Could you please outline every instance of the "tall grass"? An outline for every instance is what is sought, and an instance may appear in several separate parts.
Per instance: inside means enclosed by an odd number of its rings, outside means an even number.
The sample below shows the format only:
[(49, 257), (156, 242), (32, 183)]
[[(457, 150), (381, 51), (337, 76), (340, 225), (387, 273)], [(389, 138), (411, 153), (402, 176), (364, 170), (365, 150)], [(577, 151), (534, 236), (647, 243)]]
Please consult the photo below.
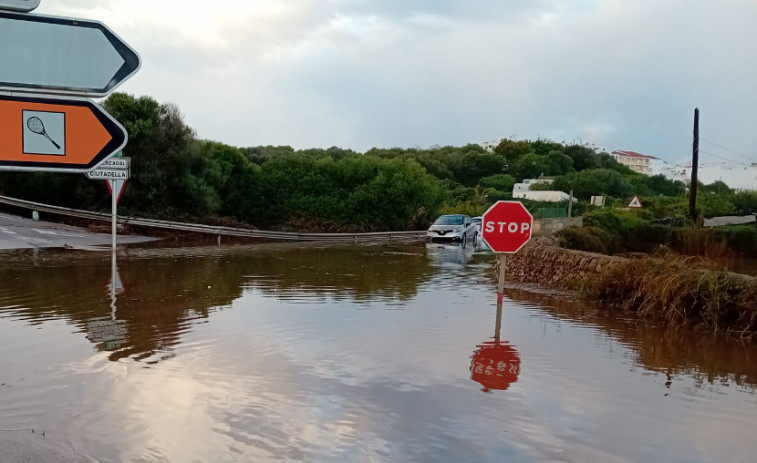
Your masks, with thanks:
[(668, 326), (676, 327), (685, 326), (750, 338), (757, 335), (757, 279), (710, 268), (702, 268), (700, 260), (672, 255), (626, 260), (596, 278), (588, 292), (599, 301), (638, 314), (641, 318), (662, 320)]

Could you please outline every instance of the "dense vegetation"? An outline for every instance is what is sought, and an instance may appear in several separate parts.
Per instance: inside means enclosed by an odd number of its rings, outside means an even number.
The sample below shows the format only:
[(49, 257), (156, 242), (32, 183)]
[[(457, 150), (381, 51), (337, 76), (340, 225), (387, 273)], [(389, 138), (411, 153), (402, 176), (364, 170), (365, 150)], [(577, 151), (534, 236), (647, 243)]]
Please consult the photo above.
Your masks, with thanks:
[[(130, 138), (123, 154), (132, 158), (132, 174), (119, 207), (122, 212), (145, 216), (213, 222), (233, 222), (266, 228), (333, 231), (342, 230), (422, 229), (441, 212), (463, 212), (478, 216), (497, 199), (511, 199), (513, 185), (524, 178), (555, 177), (553, 189), (573, 192), (580, 202), (573, 207), (576, 212), (593, 214), (587, 206), (590, 196), (606, 195), (608, 205), (624, 206), (632, 195), (641, 195), (645, 208), (638, 219), (648, 222), (651, 218), (684, 215), (687, 205), (685, 184), (656, 176), (640, 175), (617, 163), (608, 153), (597, 153), (583, 146), (569, 146), (544, 140), (528, 141), (503, 140), (491, 153), (474, 144), (458, 147), (435, 147), (427, 149), (373, 148), (364, 153), (339, 148), (296, 150), (288, 146), (233, 147), (219, 142), (202, 140), (185, 124), (177, 106), (160, 103), (151, 97), (114, 93), (103, 103), (107, 110), (126, 127)], [(104, 182), (87, 180), (83, 175), (4, 172), (0, 174), (0, 192), (7, 195), (69, 207), (107, 210), (110, 202)], [(698, 205), (705, 216), (757, 212), (757, 193), (732, 191), (720, 182), (702, 187)], [(524, 201), (532, 212), (555, 205)]]

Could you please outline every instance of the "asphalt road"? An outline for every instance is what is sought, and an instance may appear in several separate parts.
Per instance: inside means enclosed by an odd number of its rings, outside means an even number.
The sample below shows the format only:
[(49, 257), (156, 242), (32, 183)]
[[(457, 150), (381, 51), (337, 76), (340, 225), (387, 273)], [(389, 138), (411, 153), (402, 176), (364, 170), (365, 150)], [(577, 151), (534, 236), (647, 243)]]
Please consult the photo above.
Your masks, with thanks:
[[(0, 250), (15, 249), (53, 248), (79, 248), (84, 249), (98, 247), (108, 247), (111, 243), (112, 235), (105, 233), (93, 233), (81, 228), (66, 225), (34, 220), (6, 214), (0, 212)], [(118, 235), (117, 244), (137, 243), (155, 240), (153, 238), (129, 235)]]

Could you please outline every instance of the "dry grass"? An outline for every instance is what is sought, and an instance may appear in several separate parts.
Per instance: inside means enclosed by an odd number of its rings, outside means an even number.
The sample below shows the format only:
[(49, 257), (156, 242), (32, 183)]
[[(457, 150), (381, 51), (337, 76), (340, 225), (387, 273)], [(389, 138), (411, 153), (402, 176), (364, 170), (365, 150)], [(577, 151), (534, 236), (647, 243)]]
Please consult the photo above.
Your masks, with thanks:
[(670, 327), (686, 326), (743, 337), (754, 337), (757, 333), (757, 280), (746, 276), (706, 267), (701, 260), (669, 254), (665, 256), (631, 259), (616, 266), (610, 271), (598, 277), (587, 291), (599, 301), (636, 313), (642, 318), (663, 320)]

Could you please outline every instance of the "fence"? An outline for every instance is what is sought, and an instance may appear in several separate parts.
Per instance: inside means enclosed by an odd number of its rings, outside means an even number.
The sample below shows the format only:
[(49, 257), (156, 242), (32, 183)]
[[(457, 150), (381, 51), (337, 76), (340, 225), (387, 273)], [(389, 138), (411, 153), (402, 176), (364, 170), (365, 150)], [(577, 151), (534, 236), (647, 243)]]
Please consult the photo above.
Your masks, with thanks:
[(536, 218), (561, 218), (568, 217), (568, 212), (567, 208), (561, 208), (540, 208), (536, 209), (534, 216)]
[[(347, 242), (389, 240), (425, 240), (426, 230), (415, 231), (372, 232), (368, 233), (297, 233), (260, 230), (167, 221), (124, 216), (118, 216), (117, 222), (121, 224), (207, 234), (221, 236), (228, 236), (276, 240), (299, 241), (336, 241)], [(92, 220), (111, 222), (112, 214), (87, 211), (43, 204), (4, 196), (0, 196), (0, 203), (29, 210)]]

